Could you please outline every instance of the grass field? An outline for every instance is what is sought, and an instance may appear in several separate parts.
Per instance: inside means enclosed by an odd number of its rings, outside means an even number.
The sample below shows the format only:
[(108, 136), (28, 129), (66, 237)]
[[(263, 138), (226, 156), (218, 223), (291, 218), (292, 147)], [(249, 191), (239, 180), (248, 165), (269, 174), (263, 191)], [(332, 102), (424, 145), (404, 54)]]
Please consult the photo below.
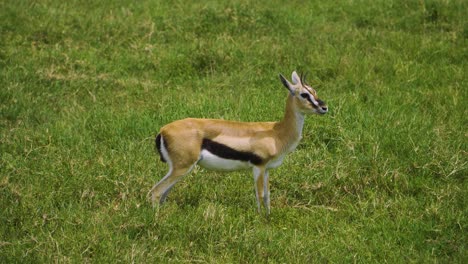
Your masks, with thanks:
[[(0, 263), (42, 263), (59, 262), (134, 263), (197, 262), (222, 263), (466, 263), (468, 259), (468, 189), (467, 174), (468, 100), (467, 1), (382, 1), (234, 1), (227, 3), (220, 1), (7, 1), (0, 3)], [(288, 156), (281, 167), (271, 172), (272, 213), (269, 219), (257, 214), (251, 171), (220, 173), (198, 169), (175, 186), (164, 207), (153, 209), (146, 196), (151, 186), (166, 173), (167, 168), (155, 153), (154, 138), (159, 128), (168, 122), (190, 116), (248, 121), (273, 121), (282, 118), (287, 93), (277, 77), (279, 72), (289, 77), (293, 70), (308, 71), (309, 81), (331, 108), (328, 115), (307, 117), (302, 141), (297, 150)]]

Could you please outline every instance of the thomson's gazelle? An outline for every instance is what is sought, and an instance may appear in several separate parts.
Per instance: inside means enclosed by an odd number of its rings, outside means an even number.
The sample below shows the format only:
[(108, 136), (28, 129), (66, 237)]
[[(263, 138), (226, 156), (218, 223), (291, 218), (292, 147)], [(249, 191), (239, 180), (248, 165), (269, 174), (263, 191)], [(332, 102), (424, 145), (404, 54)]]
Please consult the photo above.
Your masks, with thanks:
[(292, 72), (292, 84), (280, 74), (279, 76), (283, 84), (289, 91), (284, 118), (278, 122), (240, 122), (211, 119), (199, 119), (191, 118), (175, 121), (162, 127), (156, 138), (156, 145), (162, 161), (169, 163), (169, 172), (156, 184), (152, 188), (150, 192), (153, 203), (163, 203), (174, 184), (191, 171), (196, 164), (208, 169), (229, 171), (252, 168), (254, 177), (254, 183), (258, 209), (260, 213), (262, 200), (268, 215), (270, 211), (270, 198), (268, 170), (280, 166), (285, 155), (295, 149), (301, 138), (305, 114), (325, 114), (328, 110), (326, 104), (318, 98), (315, 90), (305, 83), (304, 79), (299, 77), (297, 73)]

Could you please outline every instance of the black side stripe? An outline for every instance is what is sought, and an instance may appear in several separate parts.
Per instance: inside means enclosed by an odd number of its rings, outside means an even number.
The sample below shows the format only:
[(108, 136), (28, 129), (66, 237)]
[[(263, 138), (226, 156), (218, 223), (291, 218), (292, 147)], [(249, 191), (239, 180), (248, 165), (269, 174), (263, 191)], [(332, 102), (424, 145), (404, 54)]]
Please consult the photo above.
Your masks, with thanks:
[(249, 162), (255, 165), (259, 165), (263, 162), (261, 158), (254, 153), (245, 151), (239, 151), (232, 148), (223, 144), (204, 138), (202, 144), (202, 149), (204, 149), (219, 157), (227, 159), (244, 161)]
[(163, 162), (167, 162), (166, 161), (163, 156), (161, 150), (161, 136), (159, 133), (156, 137), (155, 142), (156, 144), (156, 148), (160, 156), (160, 160)]

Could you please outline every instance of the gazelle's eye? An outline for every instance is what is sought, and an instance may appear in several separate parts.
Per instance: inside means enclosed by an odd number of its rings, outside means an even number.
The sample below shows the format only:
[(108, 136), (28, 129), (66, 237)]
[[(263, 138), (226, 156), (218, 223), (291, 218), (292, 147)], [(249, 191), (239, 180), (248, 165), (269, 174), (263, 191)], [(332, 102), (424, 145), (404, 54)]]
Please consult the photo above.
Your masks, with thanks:
[(300, 96), (308, 101), (308, 102), (314, 106), (315, 106), (314, 101), (313, 103), (312, 98), (310, 94), (306, 93), (301, 93)]

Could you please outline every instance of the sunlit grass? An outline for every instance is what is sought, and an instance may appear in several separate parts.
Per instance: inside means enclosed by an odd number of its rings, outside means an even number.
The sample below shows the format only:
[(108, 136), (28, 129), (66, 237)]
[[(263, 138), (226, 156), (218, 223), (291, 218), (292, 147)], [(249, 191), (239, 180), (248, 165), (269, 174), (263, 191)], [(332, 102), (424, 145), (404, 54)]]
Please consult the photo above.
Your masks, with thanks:
[[(467, 228), (467, 88), (466, 1), (376, 1), (244, 2), (224, 3), (220, 2), (100, 1), (85, 3), (73, 1), (5, 1), (0, 4), (0, 262), (11, 263), (44, 262), (250, 262), (295, 263), (339, 262), (466, 262)], [(251, 172), (217, 173), (198, 168), (174, 187), (164, 207), (153, 209), (146, 196), (151, 186), (166, 173), (167, 165), (159, 162), (154, 150), (154, 137), (160, 127), (171, 121), (189, 116), (250, 121), (273, 121), (282, 118), (286, 93), (279, 80), (278, 73), (289, 75), (293, 70), (308, 71), (309, 81), (331, 108), (329, 115), (308, 117), (304, 129), (303, 140), (296, 151), (286, 158), (283, 166), (271, 172), (272, 213), (269, 219), (257, 214)]]

